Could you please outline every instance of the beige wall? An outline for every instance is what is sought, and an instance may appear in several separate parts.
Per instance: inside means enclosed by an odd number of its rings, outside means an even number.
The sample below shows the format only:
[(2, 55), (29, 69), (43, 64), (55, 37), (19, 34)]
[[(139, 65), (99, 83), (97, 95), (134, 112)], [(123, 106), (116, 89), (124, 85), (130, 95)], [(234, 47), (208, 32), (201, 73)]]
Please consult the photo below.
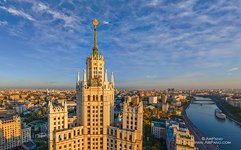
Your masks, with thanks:
[[(23, 137), (25, 137), (26, 138), (22, 139), (22, 133), (21, 128), (20, 117), (17, 115), (15, 115), (13, 116), (6, 117), (0, 120), (0, 146), (1, 150), (10, 149), (21, 145), (23, 141), (30, 139), (25, 139), (30, 136), (26, 133), (30, 132), (30, 134), (31, 136), (31, 129), (30, 131), (23, 130)], [(31, 139), (31, 137), (29, 138)]]
[(109, 83), (107, 71), (104, 68), (104, 57), (101, 55), (92, 55), (87, 57), (86, 64), (87, 64), (86, 69), (83, 74), (83, 80), (81, 81), (78, 73), (76, 88), (76, 97), (77, 105), (76, 110), (77, 114), (76, 119), (77, 126), (73, 126), (73, 121), (69, 120), (69, 128), (67, 123), (68, 119), (67, 104), (60, 106), (53, 106), (51, 101), (49, 104), (49, 117), (48, 121), (49, 129), (49, 150), (55, 149), (82, 150), (86, 150), (129, 149), (135, 150), (142, 149), (142, 136), (143, 104), (138, 99), (125, 103), (124, 108), (123, 129), (120, 129), (113, 127), (114, 123), (114, 76), (112, 76)]

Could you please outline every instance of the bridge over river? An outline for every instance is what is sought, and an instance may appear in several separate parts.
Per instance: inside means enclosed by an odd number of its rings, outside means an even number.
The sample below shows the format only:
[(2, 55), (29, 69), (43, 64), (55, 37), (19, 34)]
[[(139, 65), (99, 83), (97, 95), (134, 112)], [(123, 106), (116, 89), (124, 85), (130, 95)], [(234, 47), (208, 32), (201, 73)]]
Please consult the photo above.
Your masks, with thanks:
[(196, 97), (192, 99), (191, 102), (192, 104), (196, 104), (205, 105), (215, 104), (215, 103), (212, 99), (208, 98), (202, 98), (202, 99), (198, 97)]
[(212, 104), (210, 103), (215, 103), (218, 101), (214, 99), (214, 101), (211, 99), (203, 97), (193, 97), (192, 102), (183, 113), (184, 119), (187, 125), (192, 133), (195, 137), (196, 146), (200, 150), (241, 150), (240, 136), (241, 134), (241, 126), (227, 117), (225, 120), (221, 120), (215, 116), (215, 110), (218, 108), (216, 104)]

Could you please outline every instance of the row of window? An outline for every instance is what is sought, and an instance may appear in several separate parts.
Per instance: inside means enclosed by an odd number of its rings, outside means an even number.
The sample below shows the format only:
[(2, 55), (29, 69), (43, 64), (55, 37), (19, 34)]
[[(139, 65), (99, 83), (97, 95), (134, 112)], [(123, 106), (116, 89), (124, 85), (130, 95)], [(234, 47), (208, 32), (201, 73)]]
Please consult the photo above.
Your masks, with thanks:
[[(58, 120), (63, 119), (64, 121), (64, 116), (62, 117), (58, 117)], [(54, 118), (55, 121), (57, 118)]]
[[(109, 135), (117, 135), (117, 131), (112, 129), (109, 129), (108, 132)], [(131, 133), (128, 137), (129, 139), (128, 140), (132, 141), (130, 140), (132, 140), (132, 136)], [(122, 132), (119, 133), (119, 138), (122, 139), (123, 137), (122, 136)], [(124, 136), (124, 140), (127, 140), (127, 138), (126, 136), (128, 135)], [(108, 142), (108, 139), (107, 140)], [(111, 140), (111, 142), (112, 142), (112, 141)]]
[[(127, 116), (127, 121), (129, 119), (133, 120), (133, 119), (132, 115), (131, 117)], [(137, 120), (137, 117), (134, 117), (135, 120)]]
[(98, 133), (103, 134), (103, 128), (99, 128), (99, 131), (97, 127), (96, 129), (94, 128), (88, 128), (88, 134), (100, 134)]
[[(103, 95), (100, 96), (100, 97), (97, 95), (93, 95), (91, 100), (91, 96), (89, 94), (88, 96), (88, 101), (92, 101), (90, 100), (95, 101), (99, 101), (97, 100), (103, 101)], [(100, 98), (100, 99), (99, 100), (99, 98)]]
[[(114, 147), (116, 149), (117, 148), (117, 144), (114, 144), (114, 145), (110, 143), (108, 143), (107, 148), (108, 149), (112, 150)], [(125, 144), (123, 146), (126, 150), (128, 146)], [(122, 148), (122, 144), (120, 143), (119, 147)], [(132, 148), (131, 144), (129, 147), (130, 150), (132, 149)]]
[[(74, 130), (74, 133), (72, 134), (70, 133), (66, 134), (68, 133), (63, 134), (60, 134), (59, 137), (59, 141), (66, 140), (66, 139), (70, 139), (78, 135), (81, 135), (82, 134), (82, 130)], [(82, 139), (82, 141), (83, 141), (83, 140)], [(78, 140), (78, 142), (79, 142), (79, 141)]]
[[(54, 125), (58, 124), (59, 126), (61, 123), (59, 120), (58, 122), (54, 122)], [(64, 121), (62, 121), (62, 124), (64, 124)]]

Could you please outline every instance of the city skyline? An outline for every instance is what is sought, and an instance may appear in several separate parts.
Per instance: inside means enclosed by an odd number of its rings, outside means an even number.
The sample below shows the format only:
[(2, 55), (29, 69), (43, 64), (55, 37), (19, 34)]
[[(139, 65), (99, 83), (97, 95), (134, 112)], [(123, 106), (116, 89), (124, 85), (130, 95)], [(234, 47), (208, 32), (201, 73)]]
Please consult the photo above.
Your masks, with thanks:
[(93, 38), (91, 24), (92, 18), (97, 18), (100, 22), (98, 30), (98, 46), (100, 54), (105, 55), (106, 67), (110, 70), (114, 70), (117, 88), (166, 88), (170, 87), (179, 88), (239, 88), (240, 78), (241, 73), (240, 69), (241, 61), (240, 49), (241, 37), (240, 17), (241, 11), (239, 7), (241, 3), (236, 1), (204, 1), (200, 2), (195, 0), (183, 1), (159, 1), (155, 0), (147, 2), (143, 1), (135, 1), (129, 2), (125, 1), (105, 2), (68, 2), (60, 1), (51, 3), (27, 0), (21, 0), (11, 1), (5, 0), (0, 2), (0, 61), (1, 65), (0, 82), (0, 88), (75, 88), (76, 73), (80, 70), (81, 74), (86, 62), (85, 57), (91, 53), (93, 46)]

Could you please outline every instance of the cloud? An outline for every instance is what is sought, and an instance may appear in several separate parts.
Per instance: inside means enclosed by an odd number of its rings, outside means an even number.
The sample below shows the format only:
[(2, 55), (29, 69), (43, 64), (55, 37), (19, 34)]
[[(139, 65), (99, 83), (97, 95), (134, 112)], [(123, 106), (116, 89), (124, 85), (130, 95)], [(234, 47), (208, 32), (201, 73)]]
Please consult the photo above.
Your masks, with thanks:
[(31, 21), (35, 21), (35, 19), (30, 15), (20, 10), (15, 9), (13, 8), (9, 8), (2, 6), (0, 6), (0, 9), (4, 10), (14, 15), (22, 17)]
[(152, 78), (157, 78), (157, 76), (155, 75), (151, 75), (147, 74), (145, 77), (149, 79), (151, 78), (154, 79)]
[(236, 67), (233, 68), (231, 68), (226, 71), (231, 72), (237, 71), (240, 69)]
[[(87, 3), (83, 1), (51, 1), (15, 0), (14, 2), (4, 5), (6, 12), (8, 7), (14, 8), (31, 16), (37, 21), (31, 24), (21, 20), (12, 25), (10, 20), (7, 27), (12, 29), (5, 30), (12, 35), (18, 34), (27, 39), (23, 42), (32, 50), (21, 55), (29, 55), (28, 58), (34, 58), (41, 60), (40, 64), (47, 62), (52, 64), (52, 68), (56, 68), (63, 72), (63, 68), (80, 67), (84, 62), (86, 56), (91, 52), (93, 39), (91, 22), (93, 18), (98, 18), (102, 25), (98, 27), (98, 44), (100, 53), (104, 55), (106, 60), (107, 68), (117, 71), (121, 80), (140, 78), (144, 80), (153, 80), (160, 77), (176, 76), (174, 78), (168, 79), (167, 86), (171, 80), (178, 79), (184, 82), (202, 78), (202, 73), (207, 75), (214, 74), (221, 70), (220, 75), (225, 76), (229, 67), (233, 65), (240, 66), (241, 64), (240, 46), (241, 40), (241, 25), (240, 21), (241, 11), (238, 7), (240, 2), (220, 0), (218, 1), (206, 1), (201, 3), (196, 0), (173, 1), (153, 0), (128, 1), (127, 3), (97, 1), (94, 3)], [(201, 75), (197, 74), (188, 74), (188, 72), (200, 72)], [(22, 26), (16, 27), (22, 22)], [(124, 74), (127, 72), (132, 72), (127, 75)], [(9, 18), (2, 18), (8, 21)], [(145, 72), (143, 75), (139, 72)], [(160, 84), (165, 82), (161, 80)], [(62, 63), (64, 59), (66, 63)], [(153, 82), (153, 85), (158, 83)], [(225, 71), (221, 69), (226, 68)]]
[(103, 24), (108, 25), (110, 23), (107, 21), (103, 21)]
[(6, 21), (0, 21), (0, 26), (4, 26), (8, 24), (8, 22)]
[(150, 1), (149, 1), (147, 5), (150, 6), (156, 6), (161, 2), (158, 0), (152, 0)]
[(66, 26), (70, 26), (70, 27), (74, 25), (76, 23), (76, 19), (74, 17), (70, 16), (67, 15), (61, 12), (57, 11), (56, 11), (52, 9), (47, 5), (43, 3), (34, 3), (33, 10), (38, 12), (39, 14), (39, 12), (43, 13), (47, 13), (51, 14), (54, 19), (64, 20), (62, 21), (64, 21)]

